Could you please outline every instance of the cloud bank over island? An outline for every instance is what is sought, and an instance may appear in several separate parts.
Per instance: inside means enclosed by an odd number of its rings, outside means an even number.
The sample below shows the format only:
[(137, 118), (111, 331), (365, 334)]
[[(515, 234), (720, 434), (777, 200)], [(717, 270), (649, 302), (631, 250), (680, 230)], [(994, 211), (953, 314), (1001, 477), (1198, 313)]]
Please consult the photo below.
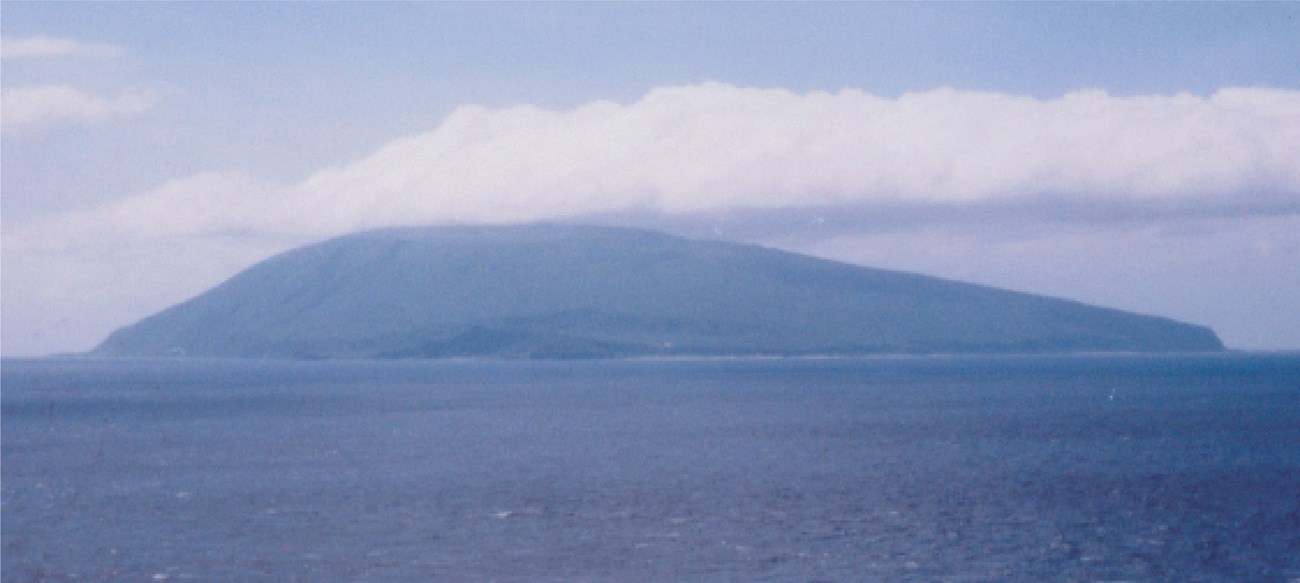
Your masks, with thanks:
[[(716, 213), (840, 208), (863, 216), (900, 208), (1017, 217), (1060, 205), (1098, 209), (1092, 220), (1128, 214), (1217, 217), (1274, 217), (1300, 214), (1300, 91), (1262, 88), (1226, 88), (1205, 96), (1187, 94), (1118, 96), (1086, 89), (1050, 99), (943, 88), (888, 98), (856, 90), (805, 93), (708, 83), (655, 89), (632, 103), (593, 102), (571, 109), (460, 107), (433, 130), (398, 139), (351, 163), (321, 169), (293, 184), (278, 184), (240, 172), (211, 172), (180, 179), (106, 205), (7, 226), (3, 234), (6, 270), (24, 273), (4, 280), (6, 298), (37, 293), (17, 286), (84, 285), (75, 274), (122, 272), (114, 264), (150, 272), (132, 281), (154, 286), (171, 270), (202, 261), (207, 267), (166, 301), (177, 301), (254, 260), (293, 245), (358, 230), (403, 224), (498, 223), (579, 219), (616, 214), (691, 217)], [(138, 264), (145, 250), (170, 256), (148, 266)]]
[(1047, 100), (995, 93), (941, 89), (889, 99), (854, 90), (806, 93), (711, 84), (656, 89), (630, 105), (596, 102), (563, 112), (523, 105), (496, 110), (475, 106), (460, 107), (436, 129), (394, 141), (355, 163), (323, 169), (294, 185), (251, 185), (242, 174), (194, 176), (104, 207), (51, 221), (76, 221), (79, 230), (114, 232), (121, 236), (198, 236), (238, 231), (278, 236), (315, 237), (399, 224), (449, 222), (522, 222), (626, 211), (647, 211), (674, 215), (742, 209), (774, 209), (832, 205), (1039, 205), (1060, 202), (1233, 214), (1270, 214), (1300, 211), (1300, 91), (1229, 88), (1204, 97), (1185, 94), (1118, 97), (1099, 91), (1082, 91)]
[(317, 226), (333, 231), (410, 221), (520, 221), (635, 208), (677, 214), (740, 208), (777, 208), (835, 204), (965, 204), (1035, 202), (1069, 199), (1128, 205), (1191, 206), (1232, 211), (1295, 209), (1300, 184), (1300, 92), (1259, 89), (1225, 89), (1205, 98), (1190, 95), (1115, 97), (1099, 91), (1081, 91), (1051, 101), (1001, 94), (942, 89), (888, 99), (857, 91), (800, 94), (711, 84), (655, 90), (633, 104), (595, 103), (562, 113), (525, 106), (496, 110), (465, 106), (436, 130), (399, 141), (354, 164), (319, 172), (289, 192), (296, 204), (320, 202), (329, 210)]

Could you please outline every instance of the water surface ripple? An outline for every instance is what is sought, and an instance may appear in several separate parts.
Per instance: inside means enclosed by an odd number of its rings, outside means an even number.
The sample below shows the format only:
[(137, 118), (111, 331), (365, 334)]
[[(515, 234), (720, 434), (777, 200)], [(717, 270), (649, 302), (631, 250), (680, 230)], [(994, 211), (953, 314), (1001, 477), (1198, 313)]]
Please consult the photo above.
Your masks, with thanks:
[(1300, 581), (1300, 355), (1230, 355), (527, 362), (460, 361), (292, 362), (125, 360), (4, 360), (3, 364), (3, 581), (56, 581)]

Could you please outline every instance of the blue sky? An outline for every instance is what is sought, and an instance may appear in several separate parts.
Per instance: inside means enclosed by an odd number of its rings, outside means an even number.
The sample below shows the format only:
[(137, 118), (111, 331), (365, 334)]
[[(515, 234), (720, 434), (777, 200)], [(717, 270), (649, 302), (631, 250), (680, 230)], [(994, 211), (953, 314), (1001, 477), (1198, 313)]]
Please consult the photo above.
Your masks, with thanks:
[[(22, 3), (3, 4), (3, 254), (3, 354), (20, 355), (89, 349), (113, 329), (196, 293), (273, 252), (348, 230), (402, 222), (588, 220), (635, 224), (774, 245), (852, 262), (916, 271), (1211, 324), (1232, 347), (1300, 349), (1300, 214), (1296, 101), (1300, 100), (1300, 3), (720, 3), (716, 4)], [(666, 142), (663, 127), (688, 130)]]

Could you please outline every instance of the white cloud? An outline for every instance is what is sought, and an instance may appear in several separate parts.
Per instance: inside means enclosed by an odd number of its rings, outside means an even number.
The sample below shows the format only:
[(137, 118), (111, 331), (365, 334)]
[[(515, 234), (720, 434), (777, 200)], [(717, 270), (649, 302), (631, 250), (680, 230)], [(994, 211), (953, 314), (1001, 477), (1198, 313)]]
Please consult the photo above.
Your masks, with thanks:
[(322, 170), (293, 191), (298, 205), (324, 208), (315, 227), (336, 231), (410, 221), (515, 221), (636, 208), (672, 213), (847, 203), (924, 204), (1038, 202), (1067, 196), (1116, 204), (1162, 204), (1240, 207), (1294, 205), (1300, 197), (1300, 91), (1229, 89), (1204, 98), (1191, 95), (1116, 97), (1097, 91), (1076, 92), (1053, 100), (945, 89), (887, 99), (856, 91), (802, 94), (711, 85), (657, 89), (633, 104), (594, 103), (571, 111), (550, 111), (528, 106), (497, 110), (463, 107), (433, 131), (395, 142), (352, 165)]
[[(188, 241), (241, 237), (268, 240), (281, 240), (264, 203), (258, 204), (259, 195), (274, 196), (282, 187), (239, 172), (225, 173), (206, 172), (188, 177), (172, 180), (152, 190), (96, 208), (75, 210), (64, 214), (5, 228), (3, 242), (6, 251), (40, 254), (53, 254), (84, 249), (111, 249), (118, 245), (153, 244), (182, 246)], [(302, 240), (290, 237), (287, 241)]]
[(79, 42), (74, 40), (44, 36), (22, 38), (0, 38), (0, 59), (7, 60), (64, 57), (107, 59), (116, 58), (122, 54), (122, 49), (111, 44), (88, 43)]
[(32, 87), (24, 87), (0, 91), (0, 131), (11, 133), (29, 131), (57, 124), (99, 122), (118, 116), (139, 114), (151, 108), (156, 100), (149, 92), (125, 92), (113, 97), (96, 96), (66, 85), (45, 85)]
[(122, 224), (134, 216), (185, 217), (172, 228), (191, 232), (243, 228), (268, 234), (320, 236), (394, 224), (445, 222), (513, 222), (636, 210), (673, 214), (828, 205), (1042, 205), (1064, 200), (1114, 206), (1186, 208), (1234, 214), (1300, 211), (1300, 91), (1228, 88), (1206, 98), (1191, 95), (1118, 97), (1088, 90), (1049, 100), (1001, 94), (944, 89), (887, 99), (856, 91), (805, 94), (708, 84), (655, 90), (628, 106), (599, 101), (567, 112), (523, 106), (494, 110), (469, 105), (456, 111), (435, 130), (395, 141), (356, 163), (321, 170), (300, 183), (269, 194), (265, 189), (212, 193), (201, 188), (167, 197), (150, 192), (77, 219)]

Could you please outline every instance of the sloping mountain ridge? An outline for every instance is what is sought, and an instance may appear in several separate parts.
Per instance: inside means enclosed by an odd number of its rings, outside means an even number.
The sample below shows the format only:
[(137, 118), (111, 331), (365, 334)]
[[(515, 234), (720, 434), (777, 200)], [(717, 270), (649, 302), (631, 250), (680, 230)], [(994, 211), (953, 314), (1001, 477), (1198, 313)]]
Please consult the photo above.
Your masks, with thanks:
[(349, 235), (283, 253), (251, 267), (209, 291), (117, 331), (96, 348), (94, 354), (141, 356), (176, 355), (263, 358), (427, 358), (473, 356), (524, 358), (568, 358), (670, 355), (834, 355), (901, 353), (976, 353), (1106, 351), (1215, 351), (1224, 347), (1209, 328), (1077, 303), (919, 275), (854, 266), (750, 245), (687, 239), (636, 229), (538, 224), (518, 226), (394, 228)]

